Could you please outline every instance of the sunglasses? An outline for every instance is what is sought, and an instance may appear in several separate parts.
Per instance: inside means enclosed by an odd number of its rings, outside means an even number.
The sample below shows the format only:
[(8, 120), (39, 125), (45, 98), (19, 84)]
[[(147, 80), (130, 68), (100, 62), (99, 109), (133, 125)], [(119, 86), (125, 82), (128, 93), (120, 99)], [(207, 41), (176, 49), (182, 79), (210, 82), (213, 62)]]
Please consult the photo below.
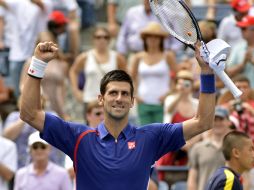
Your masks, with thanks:
[(102, 39), (109, 40), (110, 37), (107, 35), (95, 35), (94, 38), (97, 39)]
[(44, 144), (40, 143), (35, 143), (31, 146), (32, 148), (32, 149), (36, 150), (40, 148), (40, 149), (44, 150), (48, 147)]
[(102, 112), (95, 112), (94, 115), (96, 116), (100, 116), (104, 113)]

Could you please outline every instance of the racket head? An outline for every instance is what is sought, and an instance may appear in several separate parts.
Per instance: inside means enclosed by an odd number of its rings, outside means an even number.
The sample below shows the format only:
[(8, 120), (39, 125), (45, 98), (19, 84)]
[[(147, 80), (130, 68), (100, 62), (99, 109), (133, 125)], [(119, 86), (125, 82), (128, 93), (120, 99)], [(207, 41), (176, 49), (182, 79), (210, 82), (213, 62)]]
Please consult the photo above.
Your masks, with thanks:
[(150, 6), (155, 16), (157, 17), (164, 27), (170, 34), (183, 43), (187, 45), (193, 49), (195, 44), (198, 40), (202, 41), (202, 36), (197, 21), (194, 16), (193, 14), (186, 4), (181, 0), (149, 0)]

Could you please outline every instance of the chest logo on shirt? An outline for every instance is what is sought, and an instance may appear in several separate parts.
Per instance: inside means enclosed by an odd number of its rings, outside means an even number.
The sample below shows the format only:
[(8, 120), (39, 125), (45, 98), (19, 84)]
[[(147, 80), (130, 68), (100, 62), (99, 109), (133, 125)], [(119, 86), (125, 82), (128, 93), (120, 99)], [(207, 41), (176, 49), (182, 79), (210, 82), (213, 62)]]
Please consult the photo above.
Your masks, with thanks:
[(136, 143), (135, 145), (135, 141), (132, 141), (128, 142), (128, 149), (130, 150), (135, 149)]

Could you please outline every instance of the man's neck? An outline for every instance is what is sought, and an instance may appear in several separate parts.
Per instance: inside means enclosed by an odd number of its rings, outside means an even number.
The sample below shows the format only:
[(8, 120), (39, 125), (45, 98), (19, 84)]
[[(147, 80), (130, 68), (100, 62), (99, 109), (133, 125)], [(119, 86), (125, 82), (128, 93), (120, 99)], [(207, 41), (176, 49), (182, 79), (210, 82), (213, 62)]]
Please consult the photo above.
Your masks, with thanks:
[(116, 139), (117, 139), (120, 134), (127, 125), (128, 123), (128, 117), (125, 118), (121, 120), (117, 120), (108, 118), (105, 118), (105, 122), (104, 120), (105, 126), (106, 128), (111, 135)]
[(221, 136), (212, 134), (211, 139), (212, 143), (218, 148), (221, 148), (222, 147), (222, 143), (223, 137)]
[(231, 161), (226, 161), (226, 162), (225, 166), (229, 168), (235, 172), (236, 173), (240, 175), (244, 172), (244, 170), (240, 168), (239, 164), (235, 161), (233, 160), (229, 160)]

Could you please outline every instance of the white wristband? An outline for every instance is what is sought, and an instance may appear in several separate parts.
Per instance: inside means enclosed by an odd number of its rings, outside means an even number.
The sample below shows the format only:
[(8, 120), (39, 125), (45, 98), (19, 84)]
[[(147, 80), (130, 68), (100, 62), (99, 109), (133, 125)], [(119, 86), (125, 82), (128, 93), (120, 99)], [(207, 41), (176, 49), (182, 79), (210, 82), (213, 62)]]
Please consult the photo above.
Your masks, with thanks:
[(43, 61), (38, 59), (33, 56), (31, 62), (30, 66), (28, 70), (28, 74), (31, 76), (35, 77), (36, 78), (42, 79), (44, 75), (47, 64), (47, 63)]

